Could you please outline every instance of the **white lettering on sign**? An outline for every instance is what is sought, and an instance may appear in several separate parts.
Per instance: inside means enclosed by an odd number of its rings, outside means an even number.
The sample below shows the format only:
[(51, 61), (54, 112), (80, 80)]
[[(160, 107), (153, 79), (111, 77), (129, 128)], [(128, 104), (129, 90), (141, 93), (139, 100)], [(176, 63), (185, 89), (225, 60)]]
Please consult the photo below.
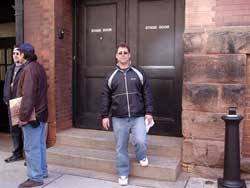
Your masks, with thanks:
[(159, 25), (159, 29), (169, 29), (170, 27), (170, 25)]
[(112, 30), (112, 28), (103, 28), (102, 31), (105, 32), (111, 32)]
[(145, 25), (145, 30), (165, 30), (170, 29), (170, 25), (158, 25), (160, 26), (154, 25), (147, 25), (146, 27)]
[(153, 26), (145, 26), (145, 30), (156, 30), (157, 28), (157, 26), (155, 25)]
[(101, 31), (101, 29), (97, 28), (99, 29), (91, 29), (91, 33), (100, 33)]

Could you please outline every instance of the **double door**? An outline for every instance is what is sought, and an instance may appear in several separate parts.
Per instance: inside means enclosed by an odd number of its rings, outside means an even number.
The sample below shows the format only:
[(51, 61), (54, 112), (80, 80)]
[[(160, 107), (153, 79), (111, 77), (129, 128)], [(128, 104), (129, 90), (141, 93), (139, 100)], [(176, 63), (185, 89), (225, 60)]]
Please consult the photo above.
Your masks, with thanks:
[(156, 124), (149, 133), (160, 135), (181, 135), (181, 67), (183, 60), (182, 41), (184, 8), (181, 0), (115, 0), (86, 0), (84, 1), (79, 1), (76, 10), (76, 50), (76, 54), (77, 60), (75, 72), (75, 84), (77, 89), (75, 91), (75, 106), (76, 114), (75, 121), (77, 127), (93, 129), (101, 129), (101, 121), (99, 111), (101, 98), (100, 96), (106, 73), (112, 70), (116, 63), (115, 54), (116, 45), (120, 43), (127, 43), (131, 49), (131, 60), (133, 64), (144, 69), (150, 80), (154, 97), (154, 106), (155, 110), (154, 117)]

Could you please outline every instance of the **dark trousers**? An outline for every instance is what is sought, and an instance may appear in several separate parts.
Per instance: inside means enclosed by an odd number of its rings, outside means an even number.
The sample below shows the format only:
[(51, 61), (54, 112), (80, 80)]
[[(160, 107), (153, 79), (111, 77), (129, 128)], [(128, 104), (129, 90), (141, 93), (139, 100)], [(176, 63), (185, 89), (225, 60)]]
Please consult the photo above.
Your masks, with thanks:
[(18, 157), (22, 157), (23, 155), (23, 135), (21, 127), (17, 126), (19, 125), (13, 126), (12, 125), (10, 115), (10, 111), (8, 107), (9, 117), (10, 133), (12, 138), (13, 146), (13, 151), (12, 151), (14, 156)]
[(10, 130), (13, 144), (13, 155), (19, 157), (23, 156), (23, 138), (22, 129), (20, 127), (16, 126), (12, 127), (13, 126), (10, 126)]

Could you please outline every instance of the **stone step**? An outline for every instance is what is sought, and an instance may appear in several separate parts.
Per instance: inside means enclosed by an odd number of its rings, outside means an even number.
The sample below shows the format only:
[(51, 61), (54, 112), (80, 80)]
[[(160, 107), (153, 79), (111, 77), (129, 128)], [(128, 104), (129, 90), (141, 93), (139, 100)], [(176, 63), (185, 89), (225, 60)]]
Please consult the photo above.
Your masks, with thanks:
[[(64, 145), (77, 147), (95, 149), (115, 151), (115, 147), (114, 136), (112, 132), (96, 130), (81, 129), (73, 128), (57, 133), (57, 145)], [(162, 136), (158, 136), (148, 135), (148, 155), (167, 157), (178, 159), (182, 158), (181, 157), (182, 145), (182, 138), (174, 137)], [(134, 150), (132, 144), (129, 144), (129, 152), (133, 154)]]
[[(48, 149), (47, 154), (49, 164), (61, 165), (63, 166), (77, 168), (91, 170), (113, 174), (117, 174), (115, 166), (115, 152), (85, 148), (76, 147), (68, 146), (56, 145)], [(176, 181), (181, 169), (180, 164), (180, 160), (166, 158), (154, 156), (148, 156), (150, 162), (148, 167), (141, 167), (135, 159), (135, 155), (131, 155), (131, 173), (130, 171), (131, 176), (158, 180), (169, 181)]]

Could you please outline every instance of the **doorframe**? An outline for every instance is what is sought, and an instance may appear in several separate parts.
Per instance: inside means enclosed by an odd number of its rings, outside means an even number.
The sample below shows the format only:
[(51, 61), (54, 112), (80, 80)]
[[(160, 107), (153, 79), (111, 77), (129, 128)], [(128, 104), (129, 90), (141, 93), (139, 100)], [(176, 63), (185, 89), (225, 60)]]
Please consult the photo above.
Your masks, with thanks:
[[(176, 79), (176, 86), (180, 89), (176, 96), (180, 101), (177, 106), (177, 110), (176, 110), (179, 115), (178, 122), (180, 126), (179, 132), (175, 136), (182, 136), (182, 124), (181, 120), (182, 116), (182, 94), (183, 76), (183, 72), (182, 68), (184, 60), (184, 45), (183, 36), (185, 25), (185, 0), (179, 0), (175, 2), (175, 24), (180, 26), (175, 28), (179, 29), (175, 31), (175, 51), (179, 52), (174, 54), (175, 62), (180, 62), (176, 64), (176, 73), (179, 80)], [(77, 114), (78, 116), (77, 104), (78, 100), (77, 85), (78, 84), (77, 77), (79, 62), (80, 57), (78, 52), (79, 48), (79, 42), (82, 38), (77, 30), (77, 26), (79, 25), (81, 21), (79, 9), (79, 5), (85, 0), (74, 0), (73, 3), (73, 61), (72, 84), (73, 88), (73, 92), (72, 96), (73, 96), (72, 102), (73, 106), (73, 127), (77, 127)], [(129, 24), (126, 30), (125, 39), (130, 46), (132, 50), (137, 50), (132, 47), (134, 46), (128, 38), (128, 32), (131, 32), (132, 25), (131, 27)], [(130, 2), (134, 0), (125, 0), (126, 8), (126, 24), (128, 24), (127, 20), (130, 18), (127, 16), (133, 16), (130, 14), (128, 14)], [(136, 6), (131, 8), (137, 8)], [(81, 18), (84, 19), (86, 18)]]
[(182, 94), (183, 78), (183, 74), (184, 54), (184, 44), (183, 35), (185, 27), (185, 0), (177, 0), (175, 6), (176, 12), (175, 23), (179, 25), (179, 27), (177, 27), (179, 30), (175, 32), (175, 51), (178, 51), (179, 49), (179, 53), (175, 53), (175, 62), (180, 62), (176, 64), (176, 73), (180, 79), (181, 80), (176, 80), (176, 85), (179, 89), (179, 92), (177, 92), (177, 96), (179, 103), (177, 107), (177, 111), (179, 114), (179, 121), (180, 127), (179, 131), (178, 136), (182, 136)]
[(73, 16), (72, 35), (73, 41), (72, 46), (73, 52), (72, 52), (73, 57), (72, 62), (73, 63), (72, 70), (72, 113), (72, 123), (73, 127), (76, 127), (77, 112), (76, 107), (77, 109), (77, 65), (78, 61), (77, 46), (78, 48), (77, 41), (77, 25), (79, 24), (79, 20), (77, 15), (79, 11), (78, 11), (79, 9), (77, 5), (79, 4), (79, 0), (73, 0), (72, 2), (73, 10), (72, 12)]

